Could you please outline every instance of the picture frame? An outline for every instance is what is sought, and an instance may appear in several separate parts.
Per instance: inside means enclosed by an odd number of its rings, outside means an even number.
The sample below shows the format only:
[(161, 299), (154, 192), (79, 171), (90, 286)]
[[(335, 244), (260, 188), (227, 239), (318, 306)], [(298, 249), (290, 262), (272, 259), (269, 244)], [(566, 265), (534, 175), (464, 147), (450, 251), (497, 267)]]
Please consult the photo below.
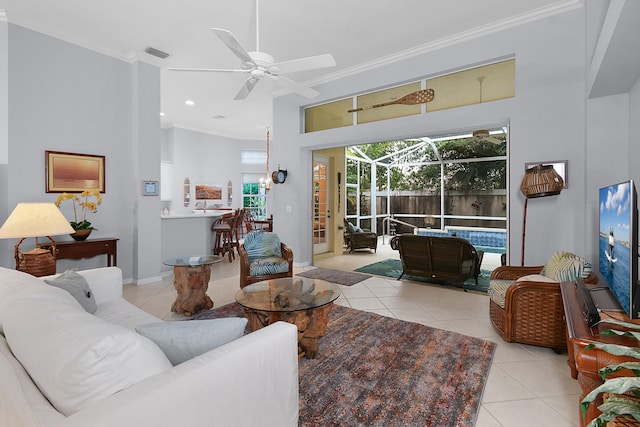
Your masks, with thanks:
[(531, 162), (525, 163), (525, 171), (535, 166), (540, 165), (546, 166), (548, 165), (552, 165), (556, 172), (562, 177), (564, 184), (563, 189), (568, 188), (568, 160), (557, 160), (555, 161)]
[(102, 193), (106, 193), (105, 178), (105, 155), (96, 155), (45, 150), (45, 157), (46, 193), (79, 193), (88, 189), (97, 190)]
[(159, 194), (159, 182), (157, 181), (143, 181), (142, 186), (142, 192), (143, 196), (158, 196)]

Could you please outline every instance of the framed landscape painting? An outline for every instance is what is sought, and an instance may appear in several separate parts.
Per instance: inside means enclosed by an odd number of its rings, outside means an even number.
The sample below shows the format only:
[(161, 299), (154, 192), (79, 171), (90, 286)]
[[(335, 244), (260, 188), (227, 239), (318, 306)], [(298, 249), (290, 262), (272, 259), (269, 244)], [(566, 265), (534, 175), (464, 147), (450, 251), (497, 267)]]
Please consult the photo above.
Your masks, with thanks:
[(103, 193), (105, 192), (105, 156), (73, 153), (52, 151), (45, 151), (46, 185), (46, 193), (55, 193), (68, 192), (70, 193), (81, 192), (88, 189), (95, 189)]

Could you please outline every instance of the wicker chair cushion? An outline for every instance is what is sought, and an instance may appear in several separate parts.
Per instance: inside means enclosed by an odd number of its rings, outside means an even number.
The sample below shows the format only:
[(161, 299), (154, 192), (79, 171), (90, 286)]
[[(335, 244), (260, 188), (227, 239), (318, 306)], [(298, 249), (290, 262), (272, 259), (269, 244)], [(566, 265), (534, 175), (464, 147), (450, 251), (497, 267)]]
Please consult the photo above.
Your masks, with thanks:
[(490, 299), (497, 304), (504, 309), (506, 292), (509, 287), (515, 283), (513, 280), (491, 279), (487, 292)]
[(274, 257), (282, 258), (280, 239), (277, 234), (272, 232), (256, 231), (251, 231), (245, 238), (244, 243), (244, 247), (250, 260), (253, 258)]
[(288, 260), (280, 257), (263, 257), (253, 259), (249, 258), (249, 276), (261, 276), (270, 275), (288, 272), (289, 268)]
[(587, 278), (591, 272), (592, 268), (590, 263), (583, 258), (569, 252), (556, 252), (546, 263), (541, 272), (542, 275), (552, 278), (560, 282), (566, 282), (575, 281), (578, 277)]

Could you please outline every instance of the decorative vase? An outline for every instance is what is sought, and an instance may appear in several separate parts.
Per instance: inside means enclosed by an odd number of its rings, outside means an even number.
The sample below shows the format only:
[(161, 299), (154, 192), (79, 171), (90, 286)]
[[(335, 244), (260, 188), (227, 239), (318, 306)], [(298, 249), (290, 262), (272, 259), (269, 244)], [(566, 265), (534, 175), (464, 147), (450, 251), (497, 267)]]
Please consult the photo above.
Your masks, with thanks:
[(83, 241), (87, 239), (91, 233), (93, 229), (84, 229), (80, 230), (76, 230), (76, 232), (70, 235), (74, 240), (79, 241)]

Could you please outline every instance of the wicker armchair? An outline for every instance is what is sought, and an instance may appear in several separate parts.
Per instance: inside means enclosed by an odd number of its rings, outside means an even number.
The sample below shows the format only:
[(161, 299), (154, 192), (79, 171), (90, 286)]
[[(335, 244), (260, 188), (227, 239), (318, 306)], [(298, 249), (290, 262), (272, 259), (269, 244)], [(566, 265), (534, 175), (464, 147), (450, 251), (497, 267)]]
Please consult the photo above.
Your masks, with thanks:
[[(548, 347), (559, 351), (567, 348), (563, 303), (559, 283), (555, 282), (521, 281), (510, 285), (507, 289), (503, 308), (494, 301), (490, 299), (490, 316), (493, 326), (505, 341)], [(520, 277), (541, 273), (543, 266), (501, 266), (492, 271), (491, 280), (495, 279), (516, 281)], [(597, 283), (597, 276), (590, 274), (584, 281), (588, 283)]]
[(250, 265), (254, 260), (249, 258), (243, 242), (238, 248), (240, 268), (240, 289), (250, 284), (265, 280), (286, 277), (293, 277), (293, 252), (289, 246), (284, 243), (280, 243), (282, 257), (288, 264), (288, 271), (274, 274), (252, 275), (250, 273)]
[(353, 225), (344, 218), (344, 240), (348, 250), (351, 252), (358, 249), (372, 249), (376, 253), (377, 247), (378, 237), (376, 233), (368, 230), (352, 231)]

